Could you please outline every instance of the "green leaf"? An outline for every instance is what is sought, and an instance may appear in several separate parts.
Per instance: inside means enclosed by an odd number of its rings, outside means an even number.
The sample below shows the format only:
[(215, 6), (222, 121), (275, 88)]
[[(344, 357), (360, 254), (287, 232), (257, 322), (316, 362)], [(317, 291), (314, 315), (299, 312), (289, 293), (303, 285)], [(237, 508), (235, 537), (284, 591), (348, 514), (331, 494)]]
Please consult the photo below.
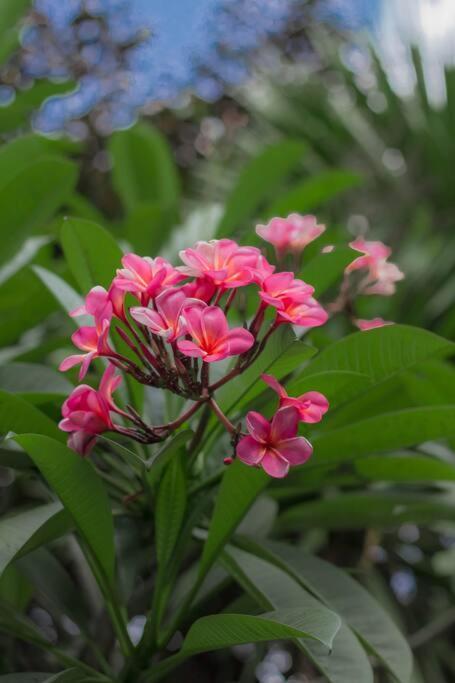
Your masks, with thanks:
[(30, 672), (22, 672), (24, 673), (8, 674), (0, 676), (0, 683), (46, 683), (53, 674), (37, 672), (36, 673)]
[(147, 462), (147, 477), (148, 483), (152, 486), (156, 484), (163, 469), (171, 459), (173, 459), (193, 435), (192, 431), (188, 429), (179, 432), (172, 438), (160, 449), (156, 455)]
[(170, 238), (171, 231), (174, 226), (175, 215), (170, 209), (157, 201), (153, 202), (142, 202), (135, 205), (126, 217), (123, 227), (126, 239), (132, 244), (137, 253), (156, 255), (160, 253), (160, 249), (167, 243)]
[(315, 295), (318, 297), (322, 296), (327, 290), (341, 280), (346, 267), (355, 257), (356, 252), (347, 247), (341, 246), (335, 246), (334, 251), (327, 253), (322, 253), (315, 257), (306, 265), (302, 269), (299, 274), (299, 277), (315, 288)]
[(175, 212), (179, 198), (179, 181), (175, 164), (166, 138), (155, 128), (147, 124), (138, 124), (128, 130), (115, 133), (110, 140), (108, 148), (113, 160), (112, 178), (114, 187), (121, 199), (125, 209), (129, 212), (142, 202), (156, 201), (167, 207), (174, 207)]
[(61, 241), (66, 260), (73, 275), (81, 290), (85, 295), (94, 285), (100, 285), (108, 288), (116, 272), (121, 265), (122, 251), (110, 233), (98, 224), (82, 219), (69, 217), (64, 220), (61, 232)]
[(344, 192), (361, 184), (361, 179), (359, 175), (348, 171), (334, 170), (329, 170), (321, 173), (315, 177), (297, 184), (295, 187), (275, 201), (270, 205), (265, 213), (267, 219), (274, 216), (285, 216), (292, 212), (307, 213), (314, 210)]
[(90, 462), (84, 459), (65, 446), (48, 437), (31, 434), (16, 437), (16, 440), (30, 456), (50, 486), (59, 497), (74, 521), (75, 525), (109, 580), (113, 584), (115, 557), (113, 520), (109, 500), (102, 482)]
[(0, 64), (4, 62), (15, 47), (18, 41), (17, 35), (18, 33), (17, 26), (19, 21), (31, 3), (31, 0), (2, 0), (0, 7)]
[(300, 162), (304, 154), (306, 147), (301, 141), (283, 140), (266, 148), (248, 163), (241, 172), (233, 189), (227, 200), (225, 211), (219, 223), (216, 234), (218, 238), (231, 236), (239, 227), (242, 222), (252, 217), (259, 211), (262, 204), (269, 199), (270, 195), (286, 178), (290, 173)]
[(298, 605), (305, 616), (314, 615), (327, 625), (331, 625), (333, 634), (329, 652), (326, 644), (299, 639), (298, 646), (310, 657), (331, 683), (350, 683), (354, 681), (373, 682), (373, 673), (366, 654), (360, 643), (348, 627), (342, 623), (338, 615), (330, 610), (315, 598), (285, 570), (252, 554), (230, 547), (227, 552), (228, 561), (227, 566), (246, 591), (264, 608), (284, 609)]
[(161, 569), (164, 570), (172, 556), (184, 519), (186, 506), (186, 481), (181, 458), (176, 454), (167, 467), (161, 480), (157, 496), (155, 516), (156, 542), (156, 550), (158, 563)]
[(219, 554), (258, 496), (265, 488), (269, 480), (266, 474), (261, 470), (249, 468), (237, 461), (232, 465), (228, 467), (222, 481), (217, 497), (215, 507), (210, 525), (207, 539), (204, 546), (199, 569), (199, 576), (203, 578), (215, 562)]
[(0, 188), (6, 184), (18, 173), (23, 170), (33, 162), (37, 161), (43, 156), (49, 153), (49, 147), (45, 138), (33, 134), (29, 134), (18, 137), (12, 140), (0, 148)]
[(67, 526), (68, 517), (58, 501), (23, 510), (16, 510), (13, 514), (3, 517), (0, 521), (0, 575), (14, 559), (43, 545), (60, 534)]
[[(70, 91), (72, 87), (71, 82), (58, 83), (40, 80), (34, 84), (31, 88), (24, 90), (17, 90), (15, 98), (13, 102), (7, 106), (0, 108), (0, 132), (4, 133), (8, 133), (19, 128), (27, 128), (30, 124), (30, 118), (34, 111), (48, 98), (54, 95), (62, 94)], [(0, 63), (5, 52), (13, 47), (17, 40), (17, 32), (12, 33), (12, 40), (6, 48), (0, 47)]]
[(325, 371), (352, 371), (368, 375), (375, 382), (382, 381), (399, 372), (423, 362), (432, 357), (452, 353), (455, 349), (455, 344), (423, 329), (400, 325), (392, 325), (371, 330), (367, 332), (357, 332), (336, 342), (322, 351), (309, 365), (302, 374), (307, 377)]
[(51, 676), (45, 680), (45, 683), (84, 683), (88, 678), (87, 674), (82, 672), (75, 668), (63, 671)]
[(455, 406), (437, 406), (402, 410), (375, 416), (313, 437), (314, 452), (319, 464), (325, 460), (330, 462), (347, 460), (379, 451), (384, 451), (417, 445), (426, 441), (455, 435)]
[(360, 478), (371, 481), (406, 482), (421, 483), (443, 481), (455, 481), (455, 467), (452, 463), (441, 461), (430, 457), (404, 454), (400, 456), (373, 456), (361, 458), (353, 462), (353, 468)]
[[(33, 271), (39, 279), (51, 293), (65, 312), (69, 313), (79, 307), (83, 304), (83, 300), (79, 294), (65, 281), (54, 273), (40, 266), (33, 266)], [(82, 326), (90, 323), (90, 318), (87, 316), (79, 316), (73, 319), (76, 324)]]
[(324, 394), (328, 398), (331, 411), (340, 404), (344, 403), (357, 394), (366, 389), (371, 382), (370, 378), (364, 374), (348, 371), (326, 371), (308, 377), (304, 376), (299, 376), (293, 379), (286, 384), (286, 388), (290, 396), (298, 396), (309, 391), (318, 391)]
[(84, 601), (84, 596), (79, 593), (77, 586), (70, 575), (53, 554), (44, 548), (40, 548), (16, 561), (15, 565), (23, 576), (27, 578), (39, 595), (43, 596), (47, 604), (61, 615), (65, 615), (85, 630), (88, 623), (88, 613), (87, 606)]
[(19, 394), (30, 400), (40, 395), (45, 397), (54, 396), (64, 396), (71, 392), (73, 388), (72, 384), (66, 380), (64, 376), (58, 373), (51, 368), (41, 365), (29, 363), (11, 363), (7, 365), (0, 366), (0, 389), (15, 394)]
[(416, 524), (429, 525), (441, 520), (453, 521), (455, 517), (455, 506), (451, 500), (446, 498), (442, 495), (423, 495), (404, 493), (383, 493), (369, 492), (368, 494), (354, 493), (348, 493), (338, 494), (336, 498), (328, 498), (290, 507), (280, 517), (279, 524), (282, 529), (296, 529), (300, 531), (305, 528), (348, 529), (364, 529), (368, 527), (387, 528), (394, 528), (405, 522), (411, 522)]
[(46, 435), (62, 441), (66, 438), (64, 434), (57, 427), (54, 422), (37, 408), (20, 397), (4, 391), (0, 391), (0, 433), (5, 434), (12, 432), (19, 434), (33, 430), (37, 433)]
[(42, 228), (73, 190), (77, 177), (77, 167), (70, 161), (56, 157), (47, 156), (36, 161), (21, 170), (8, 182), (0, 188), (0, 205), (2, 209), (2, 223), (1, 238), (2, 242), (1, 261), (6, 261), (15, 251), (19, 249), (26, 238), (37, 228)]
[[(266, 542), (262, 543), (267, 559), (272, 560), (288, 572), (305, 587), (323, 600), (331, 608), (337, 611), (350, 627), (397, 679), (401, 683), (408, 683), (411, 675), (413, 664), (411, 651), (405, 639), (393, 621), (378, 602), (357, 582), (345, 572), (333, 565), (301, 550), (282, 543)], [(364, 679), (352, 677), (351, 681)]]

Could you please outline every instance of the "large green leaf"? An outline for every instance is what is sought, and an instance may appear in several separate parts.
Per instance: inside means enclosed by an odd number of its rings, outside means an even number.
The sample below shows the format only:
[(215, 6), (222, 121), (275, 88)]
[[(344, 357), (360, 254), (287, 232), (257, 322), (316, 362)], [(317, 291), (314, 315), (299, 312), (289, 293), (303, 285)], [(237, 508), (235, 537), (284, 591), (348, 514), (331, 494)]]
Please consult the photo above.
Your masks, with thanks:
[[(60, 305), (65, 312), (69, 313), (82, 305), (83, 301), (79, 294), (64, 280), (54, 273), (40, 266), (34, 266), (33, 270), (36, 275), (49, 291)], [(80, 316), (73, 318), (75, 324), (82, 325), (90, 324), (90, 318), (87, 316)]]
[(115, 133), (111, 138), (109, 144), (109, 150), (113, 160), (113, 184), (122, 201), (125, 208), (129, 212), (142, 202), (156, 201), (167, 207), (173, 206), (175, 211), (179, 198), (179, 181), (174, 160), (168, 144), (164, 136), (155, 128), (147, 124), (138, 124), (128, 130)]
[(266, 474), (261, 470), (249, 468), (238, 462), (228, 467), (224, 476), (218, 493), (214, 511), (210, 525), (207, 539), (205, 543), (200, 564), (200, 577), (204, 577), (212, 566), (222, 549), (244, 517), (257, 497), (266, 486), (269, 480)]
[(7, 365), (0, 366), (0, 389), (15, 394), (19, 394), (31, 401), (41, 395), (45, 397), (60, 395), (64, 396), (71, 392), (73, 387), (63, 375), (58, 373), (51, 368), (41, 365), (29, 363), (11, 363)]
[(123, 227), (126, 239), (130, 242), (137, 253), (155, 256), (159, 254), (162, 247), (168, 242), (174, 218), (173, 212), (169, 208), (157, 201), (153, 202), (149, 201), (136, 204), (126, 217)]
[(297, 396), (310, 391), (318, 391), (324, 394), (328, 398), (332, 411), (337, 405), (347, 402), (351, 396), (354, 396), (367, 388), (371, 381), (368, 375), (349, 371), (327, 371), (308, 376), (298, 376), (287, 383), (286, 388), (290, 396)]
[(364, 455), (381, 451), (403, 448), (419, 444), (429, 440), (444, 438), (455, 435), (455, 406), (432, 406), (397, 411), (376, 416), (318, 435), (313, 438), (314, 451), (319, 463), (325, 460), (332, 462), (347, 460)]
[(46, 683), (53, 674), (37, 672), (36, 673), (30, 672), (24, 672), (22, 673), (8, 674), (0, 676), (0, 683)]
[(157, 495), (155, 515), (156, 545), (156, 551), (159, 566), (163, 571), (171, 558), (184, 518), (186, 506), (186, 482), (181, 458), (176, 454), (167, 467), (161, 480)]
[(30, 456), (52, 488), (59, 497), (74, 521), (75, 525), (109, 580), (113, 582), (115, 558), (114, 541), (114, 528), (110, 504), (104, 487), (100, 478), (89, 461), (82, 458), (65, 446), (48, 437), (31, 434), (16, 437), (16, 440)]
[(23, 433), (28, 432), (31, 430), (39, 434), (43, 434), (63, 441), (65, 438), (64, 434), (58, 429), (54, 422), (37, 408), (19, 396), (4, 391), (0, 391), (0, 433), (7, 434), (8, 432)]
[(242, 222), (254, 216), (259, 210), (262, 204), (268, 200), (271, 194), (286, 178), (293, 169), (300, 163), (305, 151), (305, 146), (302, 142), (291, 140), (283, 140), (268, 147), (262, 151), (246, 165), (240, 174), (232, 191), (226, 202), (226, 207), (217, 229), (217, 237), (228, 237), (238, 230)]
[(117, 268), (121, 266), (122, 251), (110, 233), (98, 224), (82, 219), (70, 217), (64, 220), (61, 232), (61, 240), (66, 260), (73, 275), (81, 290), (85, 295), (94, 285), (100, 285), (108, 288), (115, 274)]
[(12, 140), (0, 148), (0, 188), (6, 184), (19, 172), (23, 170), (32, 163), (49, 153), (49, 147), (45, 138), (33, 134), (29, 134), (18, 137)]
[(265, 218), (270, 218), (274, 216), (285, 216), (292, 212), (307, 213), (314, 210), (334, 198), (341, 193), (359, 185), (361, 181), (360, 176), (349, 171), (334, 170), (330, 170), (321, 173), (315, 177), (299, 183), (287, 193), (283, 194), (269, 206), (265, 213)]
[(17, 510), (9, 516), (4, 516), (0, 522), (0, 575), (4, 571), (11, 561), (23, 553), (31, 551), (46, 543), (60, 533), (67, 526), (67, 515), (58, 501), (23, 510)]
[(394, 374), (423, 362), (432, 357), (452, 353), (455, 349), (455, 344), (432, 333), (418, 328), (400, 325), (393, 325), (371, 330), (367, 332), (357, 332), (336, 342), (322, 351), (309, 365), (302, 374), (308, 376), (325, 371), (353, 371), (368, 375), (375, 382), (383, 381)]
[(367, 655), (356, 637), (337, 615), (316, 599), (288, 573), (275, 565), (247, 552), (232, 547), (227, 549), (226, 566), (247, 592), (265, 609), (285, 609), (298, 606), (306, 616), (318, 615), (319, 619), (331, 624), (335, 634), (329, 652), (326, 645), (306, 639), (298, 639), (298, 645), (314, 662), (331, 683), (350, 683), (354, 681), (373, 682), (373, 674)]
[(7, 58), (16, 45), (18, 38), (17, 24), (31, 3), (31, 0), (2, 0), (0, 7), (0, 64)]
[(332, 252), (328, 253), (322, 253), (315, 257), (301, 269), (299, 277), (315, 288), (315, 295), (319, 297), (325, 293), (328, 289), (338, 282), (340, 282), (346, 267), (355, 257), (355, 252), (348, 247), (342, 246), (336, 246)]
[[(401, 683), (408, 683), (412, 670), (412, 654), (405, 639), (393, 621), (378, 602), (357, 582), (345, 572), (331, 564), (301, 550), (282, 543), (264, 542), (262, 546), (266, 552), (266, 557), (276, 563), (294, 576), (297, 581), (323, 600), (328, 606), (337, 611), (345, 621), (378, 658)], [(352, 678), (353, 681), (362, 679)]]
[(14, 252), (20, 248), (23, 242), (35, 229), (45, 227), (46, 223), (63, 203), (74, 187), (77, 177), (77, 168), (72, 162), (58, 157), (46, 156), (32, 163), (18, 172), (12, 179), (0, 188), (0, 204), (2, 208), (0, 229), (2, 242), (1, 261), (8, 259)]
[(453, 521), (455, 517), (455, 503), (442, 495), (399, 493), (383, 493), (369, 492), (368, 494), (358, 493), (342, 493), (333, 498), (311, 501), (288, 508), (281, 516), (279, 522), (282, 529), (301, 529), (318, 527), (332, 529), (363, 529), (367, 527), (394, 528), (405, 522), (427, 525), (443, 520)]

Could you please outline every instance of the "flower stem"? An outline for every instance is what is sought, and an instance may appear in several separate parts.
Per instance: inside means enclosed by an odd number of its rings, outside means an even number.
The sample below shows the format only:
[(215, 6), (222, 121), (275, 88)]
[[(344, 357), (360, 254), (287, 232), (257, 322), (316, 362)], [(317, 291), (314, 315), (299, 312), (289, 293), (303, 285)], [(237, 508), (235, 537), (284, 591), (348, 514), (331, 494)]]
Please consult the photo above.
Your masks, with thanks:
[(236, 429), (213, 398), (210, 398), (208, 402), (209, 405), (219, 420), (224, 426), (229, 433), (234, 434), (236, 433)]

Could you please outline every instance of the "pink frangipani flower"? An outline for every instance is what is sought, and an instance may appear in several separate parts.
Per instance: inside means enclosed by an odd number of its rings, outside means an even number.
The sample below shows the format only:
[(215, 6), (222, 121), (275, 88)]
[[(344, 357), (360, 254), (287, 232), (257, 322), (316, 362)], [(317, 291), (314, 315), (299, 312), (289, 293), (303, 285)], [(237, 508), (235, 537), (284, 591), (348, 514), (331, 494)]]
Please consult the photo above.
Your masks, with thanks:
[(254, 337), (249, 331), (240, 327), (229, 329), (226, 317), (222, 310), (216, 306), (207, 306), (201, 303), (183, 308), (182, 314), (188, 332), (194, 341), (180, 340), (176, 343), (178, 348), (184, 355), (191, 357), (199, 357), (205, 362), (215, 362), (231, 356), (241, 354), (249, 350), (254, 345)]
[(266, 268), (272, 272), (273, 266), (267, 263), (259, 250), (254, 247), (241, 247), (235, 241), (227, 239), (202, 241), (196, 243), (194, 247), (180, 251), (180, 257), (185, 265), (178, 268), (180, 272), (187, 276), (199, 278), (204, 277), (209, 278), (215, 286), (229, 289), (244, 286), (256, 280)]
[(299, 412), (294, 406), (288, 406), (279, 409), (270, 422), (259, 413), (252, 411), (248, 413), (246, 419), (249, 435), (242, 438), (237, 445), (236, 453), (239, 459), (247, 465), (260, 466), (271, 476), (277, 478), (282, 478), (287, 475), (290, 467), (303, 464), (309, 459), (312, 453), (312, 445), (303, 437), (298, 437)]
[(395, 324), (391, 321), (387, 321), (379, 317), (370, 320), (364, 319), (355, 319), (354, 324), (362, 331), (366, 331), (377, 328)]
[(104, 287), (98, 286), (92, 288), (86, 297), (84, 304), (71, 312), (71, 317), (75, 317), (83, 315), (88, 315), (93, 316), (97, 330), (101, 328), (104, 320), (110, 321), (113, 314), (113, 307), (108, 293)]
[(169, 288), (161, 293), (155, 300), (156, 310), (144, 307), (134, 307), (129, 310), (134, 320), (148, 327), (152, 333), (163, 337), (165, 341), (171, 343), (175, 341), (186, 332), (185, 324), (181, 316), (182, 307), (186, 303), (192, 303), (186, 296), (183, 289)]
[(328, 319), (328, 314), (314, 298), (310, 297), (303, 303), (296, 302), (290, 299), (285, 301), (285, 305), (283, 309), (277, 309), (277, 323), (281, 324), (286, 323), (290, 323), (297, 326), (308, 327), (315, 327), (320, 326), (326, 323)]
[(323, 415), (327, 412), (329, 405), (327, 398), (321, 393), (316, 391), (310, 391), (305, 393), (298, 397), (290, 397), (287, 393), (285, 389), (278, 381), (275, 377), (262, 373), (261, 378), (267, 384), (278, 394), (280, 402), (280, 407), (293, 406), (298, 410), (300, 421), (307, 423), (316, 423), (322, 420)]
[(293, 272), (280, 272), (271, 275), (264, 280), (259, 295), (262, 300), (267, 304), (274, 307), (279, 310), (283, 310), (291, 303), (304, 303), (311, 298), (314, 292), (314, 288), (301, 280), (294, 278)]
[(187, 297), (201, 300), (208, 304), (216, 293), (217, 289), (213, 281), (213, 280), (205, 276), (203, 277), (199, 277), (190, 282), (183, 284), (182, 289)]
[(306, 246), (322, 234), (325, 230), (325, 226), (318, 224), (315, 216), (311, 215), (301, 215), (296, 213), (292, 213), (286, 218), (275, 217), (265, 225), (258, 225), (255, 232), (266, 241), (274, 246), (278, 254), (282, 254), (288, 252), (300, 253)]
[(361, 269), (368, 268), (375, 268), (378, 262), (386, 260), (391, 255), (392, 251), (390, 247), (379, 241), (368, 241), (358, 237), (357, 239), (349, 243), (349, 246), (356, 251), (361, 252), (363, 256), (359, 256), (346, 267), (346, 272), (350, 272)]
[(184, 278), (168, 261), (160, 257), (154, 259), (147, 257), (141, 257), (133, 253), (129, 253), (122, 258), (123, 269), (118, 269), (115, 277), (113, 283), (117, 289), (134, 294), (141, 302), (144, 306), (148, 303), (150, 299), (155, 297), (166, 287), (176, 284)]
[(65, 371), (81, 363), (79, 378), (81, 381), (86, 375), (92, 360), (100, 356), (110, 355), (114, 352), (110, 347), (108, 341), (109, 329), (110, 325), (109, 320), (104, 319), (99, 330), (95, 327), (84, 326), (80, 328), (73, 334), (71, 338), (75, 346), (86, 353), (80, 354), (72, 355), (63, 360), (59, 367), (59, 371)]
[(62, 414), (63, 418), (59, 424), (60, 429), (71, 434), (67, 444), (75, 451), (84, 456), (89, 454), (95, 443), (97, 435), (115, 429), (110, 413), (117, 410), (112, 398), (113, 393), (122, 381), (120, 376), (115, 376), (115, 367), (110, 364), (104, 373), (98, 391), (87, 385), (79, 385), (71, 394), (62, 406)]

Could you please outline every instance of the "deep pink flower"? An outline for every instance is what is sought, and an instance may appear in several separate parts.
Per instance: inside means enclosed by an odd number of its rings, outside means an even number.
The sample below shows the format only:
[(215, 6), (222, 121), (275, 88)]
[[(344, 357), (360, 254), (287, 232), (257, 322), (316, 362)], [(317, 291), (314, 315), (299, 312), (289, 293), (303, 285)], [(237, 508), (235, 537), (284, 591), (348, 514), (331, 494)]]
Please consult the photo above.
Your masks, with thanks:
[(315, 327), (320, 326), (326, 323), (328, 319), (328, 314), (314, 298), (310, 297), (303, 303), (295, 302), (291, 300), (287, 300), (283, 309), (277, 310), (277, 322), (282, 323), (288, 322), (296, 326), (311, 327)]
[(103, 286), (97, 286), (92, 288), (86, 297), (84, 304), (71, 312), (71, 317), (75, 317), (83, 315), (89, 315), (93, 317), (97, 328), (101, 328), (104, 320), (110, 321), (113, 313), (113, 307), (108, 293)]
[(196, 243), (194, 247), (186, 249), (180, 252), (180, 257), (185, 265), (178, 268), (180, 272), (187, 276), (199, 278), (204, 277), (209, 278), (217, 286), (226, 289), (244, 286), (259, 278), (265, 267), (266, 262), (259, 249), (252, 247), (241, 247), (235, 241), (227, 239), (220, 240), (202, 241)]
[(215, 362), (231, 356), (241, 354), (249, 350), (254, 343), (254, 337), (250, 332), (241, 327), (229, 329), (226, 317), (222, 310), (217, 306), (207, 306), (201, 303), (184, 308), (182, 313), (187, 330), (194, 341), (182, 340), (177, 342), (178, 349), (186, 356), (199, 357), (206, 362)]
[(257, 225), (256, 230), (257, 234), (265, 240), (273, 245), (278, 253), (290, 252), (299, 253), (311, 242), (321, 235), (325, 230), (325, 226), (318, 224), (315, 216), (311, 215), (301, 215), (296, 213), (292, 213), (286, 218), (277, 217), (272, 219), (266, 225)]
[(300, 421), (307, 423), (316, 423), (320, 421), (329, 408), (329, 403), (326, 397), (322, 393), (315, 391), (307, 392), (298, 397), (289, 397), (285, 389), (278, 381), (275, 377), (262, 373), (261, 378), (267, 384), (278, 394), (280, 401), (280, 407), (293, 406), (298, 410)]
[(248, 465), (260, 466), (272, 477), (281, 478), (287, 475), (290, 467), (302, 464), (308, 460), (312, 453), (312, 445), (303, 437), (297, 436), (298, 432), (299, 414), (297, 409), (291, 405), (278, 410), (270, 422), (259, 413), (253, 411), (248, 413), (246, 418), (247, 426), (250, 435), (242, 438), (237, 445), (236, 453), (240, 460)]
[(82, 354), (72, 355), (63, 360), (59, 367), (60, 371), (65, 371), (76, 365), (81, 364), (79, 379), (82, 380), (85, 376), (92, 360), (100, 356), (110, 355), (114, 352), (110, 347), (108, 341), (109, 329), (110, 325), (109, 320), (104, 319), (100, 327), (94, 327), (84, 326), (80, 328), (73, 334), (71, 338), (75, 346), (86, 353)]
[(147, 257), (141, 257), (133, 253), (129, 253), (122, 258), (123, 269), (118, 269), (115, 277), (113, 283), (117, 288), (123, 291), (132, 293), (140, 300), (143, 305), (146, 305), (150, 299), (155, 297), (165, 288), (175, 284), (185, 278), (167, 261), (160, 257), (154, 259)]
[(367, 331), (371, 329), (377, 328), (394, 324), (393, 322), (384, 320), (380, 316), (370, 320), (362, 319), (355, 319), (354, 324), (362, 331)]
[(284, 310), (290, 303), (303, 303), (310, 299), (315, 289), (301, 280), (294, 278), (293, 272), (280, 272), (271, 275), (264, 280), (262, 284), (262, 288), (259, 292), (260, 298), (266, 303), (280, 310)]
[(120, 376), (115, 376), (115, 367), (110, 364), (104, 373), (98, 391), (87, 385), (80, 385), (74, 390), (62, 406), (62, 412), (63, 418), (59, 424), (60, 429), (71, 434), (68, 441), (68, 445), (81, 455), (89, 454), (94, 445), (97, 435), (110, 430), (115, 430), (115, 426), (112, 421), (110, 413), (118, 410), (113, 401), (112, 394), (122, 381)]
[(217, 290), (217, 288), (212, 279), (204, 276), (197, 278), (192, 281), (182, 285), (182, 289), (187, 297), (201, 300), (208, 304), (215, 294)]
[(134, 307), (130, 309), (131, 316), (138, 322), (148, 327), (152, 333), (161, 336), (168, 342), (173, 342), (178, 338), (185, 334), (186, 330), (184, 322), (181, 316), (182, 308), (185, 302), (190, 303), (182, 289), (170, 288), (161, 293), (155, 300), (156, 310), (144, 307)]

